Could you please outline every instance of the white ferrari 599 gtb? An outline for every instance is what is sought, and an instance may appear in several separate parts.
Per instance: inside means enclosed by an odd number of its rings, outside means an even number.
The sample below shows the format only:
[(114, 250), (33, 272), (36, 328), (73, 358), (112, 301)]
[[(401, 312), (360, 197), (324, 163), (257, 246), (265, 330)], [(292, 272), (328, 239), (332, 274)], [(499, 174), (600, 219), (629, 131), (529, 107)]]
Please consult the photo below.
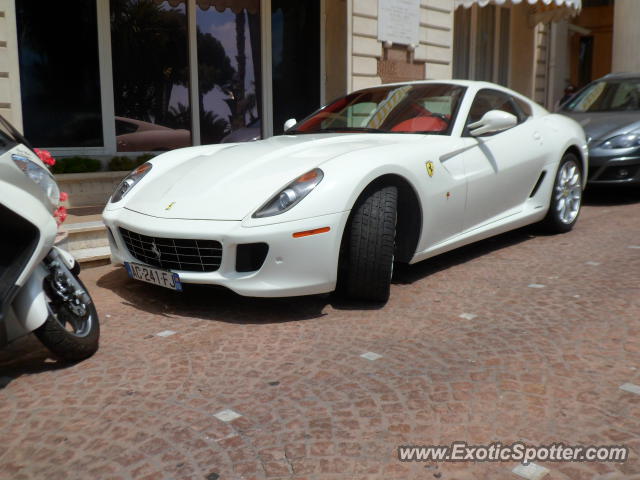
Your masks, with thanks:
[(179, 290), (183, 283), (220, 284), (242, 295), (268, 297), (304, 295), (340, 290), (350, 298), (382, 302), (388, 298), (394, 262), (414, 263), (478, 240), (538, 221), (554, 232), (569, 232), (578, 218), (587, 171), (587, 147), (583, 129), (571, 119), (552, 113), (511, 90), (489, 83), (466, 81), (428, 81), (380, 86), (350, 93), (296, 123), (290, 120), (284, 135), (247, 143), (190, 147), (161, 154), (130, 173), (116, 189), (102, 215), (109, 230), (112, 257), (123, 264), (132, 278)]

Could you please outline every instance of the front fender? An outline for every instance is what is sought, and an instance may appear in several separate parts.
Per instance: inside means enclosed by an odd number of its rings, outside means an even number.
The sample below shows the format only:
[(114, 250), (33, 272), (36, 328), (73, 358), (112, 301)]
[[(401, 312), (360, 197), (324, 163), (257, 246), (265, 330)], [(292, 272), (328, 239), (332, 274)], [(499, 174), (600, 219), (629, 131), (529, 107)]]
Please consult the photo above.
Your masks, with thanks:
[[(366, 187), (378, 178), (387, 175), (394, 175), (402, 178), (408, 182), (416, 193), (420, 191), (418, 180), (417, 166), (423, 165), (420, 161), (410, 161), (415, 152), (411, 152), (411, 148), (415, 149), (420, 147), (419, 142), (414, 142), (410, 147), (393, 145), (373, 147), (337, 157), (321, 164), (319, 168), (324, 171), (324, 178), (316, 188), (296, 206), (283, 214), (262, 218), (254, 218), (249, 214), (242, 222), (243, 227), (254, 227), (318, 217), (323, 215), (339, 213), (350, 210)], [(389, 161), (395, 156), (400, 158), (400, 161)], [(404, 160), (402, 150), (398, 152), (399, 148), (405, 149)]]
[(43, 287), (43, 283), (49, 272), (41, 262), (34, 270), (32, 274), (17, 294), (13, 302), (13, 309), (16, 317), (15, 325), (8, 325), (7, 328), (16, 329), (13, 332), (9, 331), (8, 334), (11, 339), (28, 333), (40, 327), (46, 320), (49, 314), (49, 311), (45, 294)]
[(64, 263), (68, 269), (77, 275), (80, 269), (79, 264), (75, 259), (72, 254), (56, 246), (53, 247), (56, 254)]

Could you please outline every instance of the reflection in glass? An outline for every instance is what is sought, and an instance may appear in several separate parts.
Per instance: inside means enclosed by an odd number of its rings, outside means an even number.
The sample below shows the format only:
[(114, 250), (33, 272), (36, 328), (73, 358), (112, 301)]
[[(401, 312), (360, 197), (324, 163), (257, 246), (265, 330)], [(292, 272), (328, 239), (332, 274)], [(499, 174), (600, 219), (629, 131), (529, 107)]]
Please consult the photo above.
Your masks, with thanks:
[(275, 135), (282, 133), (284, 122), (290, 118), (304, 118), (320, 106), (320, 0), (272, 0), (272, 57), (273, 79), (273, 127)]
[[(43, 147), (101, 147), (103, 143), (98, 56), (96, 2), (81, 0), (67, 0), (63, 2), (56, 2), (37, 0), (16, 0), (16, 7), (19, 51), (20, 77), (24, 132), (33, 145)], [(58, 25), (67, 25), (73, 28), (57, 28)]]
[(201, 143), (206, 144), (212, 143), (245, 141), (260, 137), (260, 35), (259, 0), (246, 0), (238, 4), (241, 8), (218, 10), (211, 0), (198, 0), (196, 13), (198, 57), (198, 75), (200, 114)]
[(161, 151), (191, 145), (191, 127), (189, 93), (188, 42), (186, 9), (185, 0), (110, 0), (115, 115), (117, 147), (118, 151)]

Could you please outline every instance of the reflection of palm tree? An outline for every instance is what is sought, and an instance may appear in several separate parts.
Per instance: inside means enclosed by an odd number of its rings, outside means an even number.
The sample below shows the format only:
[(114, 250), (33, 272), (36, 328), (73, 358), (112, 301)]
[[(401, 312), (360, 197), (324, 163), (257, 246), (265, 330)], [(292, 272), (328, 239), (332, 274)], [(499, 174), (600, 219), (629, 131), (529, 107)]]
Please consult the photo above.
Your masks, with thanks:
[(244, 120), (244, 112), (246, 111), (245, 96), (245, 90), (244, 86), (245, 82), (246, 66), (245, 41), (245, 11), (243, 10), (235, 15), (237, 62), (237, 71), (233, 83), (233, 96), (226, 101), (231, 110), (231, 119), (232, 131), (245, 126)]
[(202, 143), (219, 143), (223, 137), (229, 133), (228, 122), (209, 110), (205, 112), (201, 112), (201, 136), (203, 140)]
[(165, 127), (166, 126), (173, 128), (183, 128), (184, 125), (188, 125), (190, 122), (190, 114), (191, 116), (190, 108), (186, 105), (182, 103), (178, 103), (177, 107), (169, 107), (166, 117)]
[[(121, 116), (130, 117), (161, 124), (166, 123), (172, 89), (176, 85), (186, 86), (188, 82), (187, 47), (188, 43), (185, 12), (183, 7), (166, 9), (150, 0), (111, 0), (112, 50), (113, 48), (115, 105), (116, 113)], [(188, 128), (191, 122), (186, 122), (181, 128)]]
[[(201, 127), (201, 142), (205, 144), (218, 142), (222, 137), (228, 128), (224, 119), (219, 118), (211, 112), (206, 110), (203, 98), (217, 87), (225, 89), (230, 87), (235, 72), (222, 44), (209, 33), (203, 33), (198, 27), (197, 34), (198, 58), (198, 81), (199, 91), (198, 96)], [(220, 126), (221, 121), (224, 125)]]

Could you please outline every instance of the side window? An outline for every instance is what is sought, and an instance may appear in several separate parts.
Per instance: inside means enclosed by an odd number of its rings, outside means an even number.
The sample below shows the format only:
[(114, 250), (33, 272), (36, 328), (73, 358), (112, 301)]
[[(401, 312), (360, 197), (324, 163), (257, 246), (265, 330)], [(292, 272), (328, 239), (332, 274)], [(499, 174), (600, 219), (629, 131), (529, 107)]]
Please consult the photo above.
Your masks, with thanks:
[(517, 106), (521, 112), (521, 117), (522, 117), (519, 123), (523, 123), (527, 119), (532, 116), (533, 112), (530, 104), (529, 103), (515, 97), (513, 99)]
[(501, 110), (515, 115), (518, 119), (518, 123), (522, 123), (527, 118), (517, 105), (514, 98), (507, 94), (496, 90), (485, 89), (479, 91), (476, 95), (470, 109), (465, 126), (465, 134), (469, 124), (479, 121), (488, 111), (495, 110)]

